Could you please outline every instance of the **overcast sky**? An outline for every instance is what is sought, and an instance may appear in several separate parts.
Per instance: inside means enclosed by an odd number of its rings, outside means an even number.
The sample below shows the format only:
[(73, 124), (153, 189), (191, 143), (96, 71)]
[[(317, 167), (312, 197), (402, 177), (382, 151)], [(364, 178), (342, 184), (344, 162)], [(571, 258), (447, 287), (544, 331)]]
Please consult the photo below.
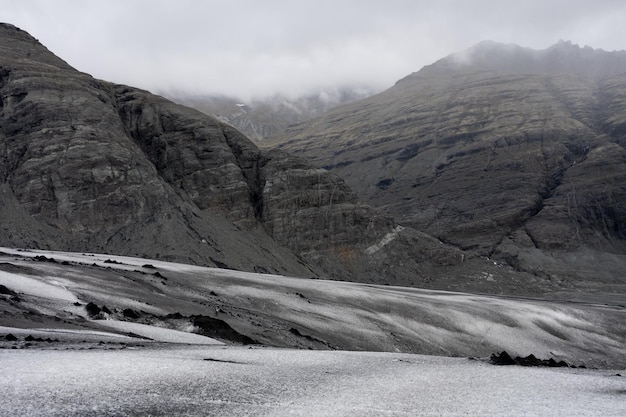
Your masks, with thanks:
[(382, 0), (65, 0), (0, 0), (0, 21), (11, 23), (27, 31), (71, 65), (98, 78), (157, 91), (178, 90), (201, 94), (222, 94), (238, 96), (244, 99), (276, 93), (301, 94), (316, 88), (352, 84), (370, 85), (380, 89), (389, 87), (400, 78), (451, 53), (463, 50), (483, 40), (491, 40), (539, 49), (544, 49), (561, 39), (606, 50), (626, 50), (626, 0), (557, 0), (495, 1), (473, 0), (460, 1)]

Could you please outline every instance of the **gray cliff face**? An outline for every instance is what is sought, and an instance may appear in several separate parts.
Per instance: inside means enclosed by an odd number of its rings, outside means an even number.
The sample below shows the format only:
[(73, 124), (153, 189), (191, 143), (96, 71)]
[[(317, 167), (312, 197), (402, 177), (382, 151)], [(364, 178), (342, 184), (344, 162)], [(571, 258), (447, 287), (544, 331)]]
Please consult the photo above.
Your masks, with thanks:
[(361, 198), (402, 224), (421, 230), (473, 255), (493, 257), (517, 269), (555, 280), (592, 280), (622, 282), (626, 256), (626, 128), (626, 52), (608, 53), (563, 42), (543, 51), (487, 43), (440, 61), (399, 81), (394, 87), (378, 95), (331, 111), (322, 117), (292, 127), (273, 141), (277, 148), (297, 154), (342, 176)]
[(140, 148), (152, 164), (162, 179), (189, 197), (200, 210), (213, 210), (226, 215), (229, 219), (238, 221), (255, 217), (249, 211), (249, 190), (244, 173), (227, 138), (227, 132), (222, 124), (215, 120), (201, 116), (198, 112), (178, 106), (164, 99), (128, 87), (116, 86), (115, 95), (118, 105), (117, 111), (131, 138)]
[(360, 201), (339, 177), (279, 152), (263, 152), (234, 128), (199, 112), (138, 89), (97, 80), (77, 71), (53, 55), (29, 35), (10, 25), (0, 25), (0, 202), (0, 244), (77, 251), (91, 251), (142, 256), (252, 271), (370, 281), (401, 282), (416, 272), (409, 266), (381, 279), (381, 270), (386, 267), (379, 258), (392, 247), (381, 248), (376, 258), (366, 251), (395, 229), (394, 223)]
[[(144, 92), (103, 82), (76, 71), (53, 55), (28, 35), (11, 26), (3, 25), (1, 40), (2, 103), (0, 133), (0, 170), (3, 182), (2, 244), (77, 250), (104, 251), (228, 266), (242, 269), (289, 270), (299, 263), (294, 259), (284, 262), (262, 255), (257, 248), (272, 241), (266, 236), (243, 233), (221, 216), (210, 216), (194, 204), (193, 193), (189, 196), (158, 171), (161, 166), (152, 162), (153, 156), (143, 151), (141, 141), (147, 128), (125, 118), (132, 95), (150, 97)], [(174, 119), (182, 118), (174, 124), (194, 124), (183, 116), (185, 109), (168, 109), (166, 101), (155, 97), (150, 103), (130, 109), (136, 114), (158, 112), (160, 107)], [(195, 122), (202, 129), (216, 129), (217, 124), (206, 118)], [(229, 186), (239, 179), (235, 176), (221, 176), (222, 185)], [(309, 273), (307, 268), (299, 273)]]
[[(391, 220), (382, 216), (370, 207), (358, 201), (357, 197), (346, 185), (343, 180), (323, 169), (315, 168), (297, 158), (281, 153), (273, 152), (267, 155), (263, 163), (262, 193), (263, 197), (263, 224), (270, 235), (280, 244), (294, 249), (311, 263), (324, 265), (325, 269), (336, 270), (335, 274), (347, 280), (359, 280), (359, 276), (368, 276), (368, 269), (378, 269), (374, 264), (362, 267), (369, 262), (364, 251), (371, 245), (378, 241), (395, 226)], [(389, 279), (394, 280), (400, 278), (390, 276)]]

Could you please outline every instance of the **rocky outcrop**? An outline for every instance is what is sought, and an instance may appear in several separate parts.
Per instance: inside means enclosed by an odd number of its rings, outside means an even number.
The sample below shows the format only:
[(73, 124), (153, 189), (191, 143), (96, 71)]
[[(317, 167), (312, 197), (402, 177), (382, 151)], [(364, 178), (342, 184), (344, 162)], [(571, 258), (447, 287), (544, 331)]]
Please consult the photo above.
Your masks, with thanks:
[(268, 233), (280, 244), (293, 248), (311, 262), (325, 264), (327, 268), (336, 269), (331, 265), (336, 262), (349, 272), (343, 279), (355, 279), (367, 269), (359, 267), (365, 260), (364, 249), (379, 240), (395, 226), (391, 220), (382, 216), (370, 207), (358, 201), (357, 197), (346, 185), (343, 180), (323, 169), (313, 167), (301, 160), (283, 153), (275, 152), (265, 158), (263, 166), (262, 190), (263, 200), (262, 219)]
[[(525, 357), (516, 356), (514, 359), (505, 351), (498, 354), (493, 353), (490, 357), (489, 362), (494, 365), (506, 366), (507, 365), (514, 365), (536, 367), (571, 367), (576, 368), (577, 366), (569, 364), (563, 360), (557, 361), (553, 358), (547, 359), (538, 359), (535, 355), (531, 354)], [(585, 368), (585, 365), (580, 367)]]
[(404, 226), (414, 227), (464, 251), (469, 256), (489, 257), (517, 269), (552, 280), (580, 280), (624, 283), (622, 271), (626, 264), (626, 187), (625, 115), (626, 92), (626, 52), (607, 52), (562, 42), (542, 52), (489, 42), (439, 61), (397, 82), (395, 86), (376, 96), (333, 110), (317, 119), (290, 127), (285, 134), (272, 140), (276, 148), (291, 152), (341, 176), (358, 196)]

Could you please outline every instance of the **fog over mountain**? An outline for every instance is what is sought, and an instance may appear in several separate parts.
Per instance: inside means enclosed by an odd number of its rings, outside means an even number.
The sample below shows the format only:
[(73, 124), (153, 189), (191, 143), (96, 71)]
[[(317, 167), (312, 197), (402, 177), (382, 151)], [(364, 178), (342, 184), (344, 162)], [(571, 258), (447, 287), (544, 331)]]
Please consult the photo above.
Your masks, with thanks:
[(375, 96), (331, 110), (321, 117), (291, 127), (274, 140), (276, 147), (297, 154), (341, 176), (365, 200), (402, 224), (419, 229), (467, 252), (496, 259), (512, 267), (553, 280), (582, 279), (591, 282), (623, 285), (626, 256), (626, 190), (625, 186), (626, 156), (624, 148), (626, 52), (607, 52), (562, 41), (542, 51), (485, 41), (461, 53), (453, 54), (399, 80), (392, 88)]
[(609, 0), (567, 0), (509, 2), (449, 0), (436, 2), (420, 0), (391, 0), (384, 2), (372, 0), (321, 0), (314, 2), (274, 1), (266, 3), (250, 0), (225, 1), (167, 0), (111, 0), (107, 1), (39, 0), (18, 1), (0, 0), (3, 19), (33, 34), (52, 51), (80, 70), (96, 77), (153, 91), (182, 92), (192, 95), (222, 95), (238, 97), (245, 101), (263, 99), (279, 94), (291, 99), (312, 94), (321, 89), (340, 88), (347, 85), (364, 85), (377, 90), (388, 88), (398, 79), (455, 51), (462, 51), (485, 39), (543, 49), (560, 39), (568, 39), (581, 46), (588, 45), (609, 51), (625, 49), (626, 33), (622, 22), (626, 9), (624, 2)]
[(235, 127), (249, 138), (255, 141), (260, 141), (284, 131), (289, 125), (308, 120), (342, 104), (348, 103), (372, 95), (378, 91), (372, 88), (363, 86), (354, 86), (329, 89), (323, 89), (314, 94), (292, 97), (277, 95), (261, 99), (253, 99), (249, 101), (227, 96), (201, 96), (182, 93), (161, 93), (176, 102), (195, 108)]
[[(2, 26), (2, 138), (2, 244), (46, 249), (85, 250), (175, 260), (244, 270), (434, 288), (558, 297), (603, 296), (624, 285), (620, 274), (623, 238), (620, 99), (619, 78), (603, 79), (597, 91), (585, 80), (566, 75), (520, 74), (491, 71), (450, 72), (449, 58), (400, 80), (393, 88), (373, 97), (335, 108), (320, 118), (289, 128), (280, 147), (304, 156), (320, 167), (281, 151), (260, 149), (234, 128), (204, 114), (139, 89), (98, 80), (77, 71), (24, 32), (8, 24)], [(548, 53), (577, 60), (581, 48), (563, 43)], [(347, 183), (375, 208), (363, 203)], [(496, 55), (501, 48), (483, 44)]]

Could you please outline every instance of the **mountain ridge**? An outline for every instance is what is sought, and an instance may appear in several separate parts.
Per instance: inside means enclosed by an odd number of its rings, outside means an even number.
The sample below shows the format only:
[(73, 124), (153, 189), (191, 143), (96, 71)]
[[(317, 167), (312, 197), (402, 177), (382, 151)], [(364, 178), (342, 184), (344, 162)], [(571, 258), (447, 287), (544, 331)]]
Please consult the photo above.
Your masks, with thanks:
[(626, 50), (606, 51), (588, 46), (581, 47), (569, 41), (561, 40), (545, 49), (538, 50), (513, 44), (505, 44), (493, 41), (483, 41), (465, 50), (451, 54), (395, 82), (401, 84), (416, 76), (428, 76), (435, 72), (439, 74), (472, 71), (487, 71), (536, 74), (562, 72), (576, 75), (589, 81), (598, 81), (599, 79), (622, 74), (626, 61)]
[(258, 98), (243, 100), (235, 97), (203, 95), (194, 95), (172, 92), (165, 92), (161, 94), (180, 104), (192, 107), (231, 125), (256, 142), (260, 142), (284, 130), (287, 126), (313, 118), (333, 108), (374, 94), (376, 90), (362, 86), (346, 86), (339, 88), (325, 88), (310, 94), (293, 97), (278, 94), (270, 97)]
[[(254, 205), (261, 186), (254, 177), (259, 161), (268, 159), (238, 131), (195, 110), (183, 107), (139, 89), (100, 81), (77, 71), (56, 57), (25, 32), (5, 23), (2, 28), (2, 98), (0, 137), (3, 141), (1, 160), (4, 219), (16, 219), (12, 222), (2, 221), (2, 243), (45, 248), (62, 248), (70, 250), (92, 249), (220, 265), (238, 269), (284, 272), (307, 276), (323, 273), (286, 248), (276, 244), (258, 224), (258, 209)], [(321, 183), (333, 176), (316, 176)]]
[[(565, 42), (543, 51), (487, 43), (467, 52), (466, 63), (478, 51), (483, 58), (470, 65), (458, 65), (458, 58), (447, 57), (402, 79), (385, 92), (331, 111), (319, 118), (293, 126), (266, 144), (299, 155), (338, 174), (366, 201), (403, 225), (411, 226), (472, 254), (494, 258), (516, 269), (558, 280), (623, 280), (617, 271), (625, 265), (624, 234), (626, 227), (624, 176), (624, 135), (626, 52), (613, 53), (578, 47)], [(502, 48), (525, 62), (530, 55), (545, 58), (524, 66), (512, 65), (499, 52)], [(596, 55), (602, 57), (589, 72), (580, 58)], [(549, 69), (557, 64), (572, 73), (553, 72)], [(491, 61), (498, 65), (494, 69), (482, 65)], [(597, 73), (608, 77), (595, 80)]]
[[(503, 270), (493, 271), (508, 277), (498, 286), (480, 278), (484, 272), (496, 267), (482, 259), (465, 260), (462, 252), (410, 227), (399, 230), (391, 219), (361, 202), (340, 177), (283, 152), (260, 150), (238, 130), (196, 110), (179, 105), (146, 91), (95, 79), (70, 67), (25, 33), (8, 24), (0, 26), (1, 107), (0, 112), (0, 191), (0, 245), (59, 250), (100, 252), (198, 264), (247, 271), (402, 285), (448, 288), (470, 288), (509, 293), (525, 275)], [(547, 284), (538, 279), (526, 286), (529, 294), (544, 291)]]

